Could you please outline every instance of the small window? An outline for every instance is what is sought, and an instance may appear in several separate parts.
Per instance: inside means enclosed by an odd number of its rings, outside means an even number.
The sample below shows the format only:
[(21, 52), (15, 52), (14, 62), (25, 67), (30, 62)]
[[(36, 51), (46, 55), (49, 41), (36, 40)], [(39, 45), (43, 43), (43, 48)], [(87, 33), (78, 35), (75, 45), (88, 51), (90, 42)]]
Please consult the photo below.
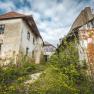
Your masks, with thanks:
[(0, 42), (0, 54), (1, 52), (2, 44)]
[(33, 44), (35, 44), (35, 39), (33, 37)]
[(30, 32), (27, 32), (27, 39), (30, 40)]
[(0, 24), (0, 34), (3, 34), (4, 33), (5, 25), (4, 24)]
[(27, 46), (26, 51), (26, 55), (28, 55), (29, 49)]

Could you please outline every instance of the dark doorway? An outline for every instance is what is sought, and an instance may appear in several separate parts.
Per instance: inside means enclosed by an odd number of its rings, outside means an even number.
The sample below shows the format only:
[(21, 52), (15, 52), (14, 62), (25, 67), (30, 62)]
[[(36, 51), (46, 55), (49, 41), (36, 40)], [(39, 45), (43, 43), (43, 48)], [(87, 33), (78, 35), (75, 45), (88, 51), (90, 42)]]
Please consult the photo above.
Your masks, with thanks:
[(46, 63), (48, 60), (48, 55), (44, 55), (44, 59)]

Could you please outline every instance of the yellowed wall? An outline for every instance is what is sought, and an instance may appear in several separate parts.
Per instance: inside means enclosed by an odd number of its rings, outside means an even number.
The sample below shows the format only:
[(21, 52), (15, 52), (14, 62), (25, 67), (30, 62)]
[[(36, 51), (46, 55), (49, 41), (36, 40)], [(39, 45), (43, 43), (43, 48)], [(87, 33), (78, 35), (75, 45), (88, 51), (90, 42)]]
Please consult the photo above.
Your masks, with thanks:
[(0, 24), (5, 24), (5, 27), (4, 34), (1, 34), (0, 36), (0, 40), (4, 41), (3, 42), (2, 44), (0, 57), (3, 59), (7, 59), (11, 57), (15, 54), (18, 54), (19, 50), (20, 39), (21, 35), (20, 37), (21, 25), (21, 20), (19, 19), (13, 19), (15, 20), (11, 19), (13, 20), (6, 20), (0, 21)]

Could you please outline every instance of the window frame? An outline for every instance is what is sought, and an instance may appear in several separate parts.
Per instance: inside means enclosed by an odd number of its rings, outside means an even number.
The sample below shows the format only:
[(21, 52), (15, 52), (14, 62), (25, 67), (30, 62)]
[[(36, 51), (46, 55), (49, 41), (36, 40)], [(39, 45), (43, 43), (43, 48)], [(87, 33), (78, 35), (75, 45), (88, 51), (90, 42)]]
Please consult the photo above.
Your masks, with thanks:
[(5, 26), (5, 24), (0, 24), (0, 34), (4, 34)]
[(30, 40), (30, 32), (28, 30), (27, 35), (27, 39)]
[(35, 46), (35, 38), (33, 36), (33, 43)]

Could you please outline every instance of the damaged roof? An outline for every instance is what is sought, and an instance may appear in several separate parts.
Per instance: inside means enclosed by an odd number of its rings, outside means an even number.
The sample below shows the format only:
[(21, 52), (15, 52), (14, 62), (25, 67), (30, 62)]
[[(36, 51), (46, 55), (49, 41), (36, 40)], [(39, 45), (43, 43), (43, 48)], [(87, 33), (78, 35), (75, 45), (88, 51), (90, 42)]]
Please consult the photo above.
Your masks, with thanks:
[(24, 20), (30, 28), (33, 33), (37, 36), (41, 38), (41, 36), (38, 29), (32, 16), (33, 15), (26, 15), (15, 12), (8, 12), (8, 13), (1, 15), (0, 16), (0, 20), (13, 19), (15, 19), (20, 18)]
[(73, 31), (72, 30), (81, 26), (85, 24), (89, 21), (93, 19), (94, 18), (94, 14), (92, 13), (92, 9), (89, 7), (87, 7), (83, 10), (82, 10), (78, 17), (77, 17), (73, 23), (69, 32), (69, 33)]

